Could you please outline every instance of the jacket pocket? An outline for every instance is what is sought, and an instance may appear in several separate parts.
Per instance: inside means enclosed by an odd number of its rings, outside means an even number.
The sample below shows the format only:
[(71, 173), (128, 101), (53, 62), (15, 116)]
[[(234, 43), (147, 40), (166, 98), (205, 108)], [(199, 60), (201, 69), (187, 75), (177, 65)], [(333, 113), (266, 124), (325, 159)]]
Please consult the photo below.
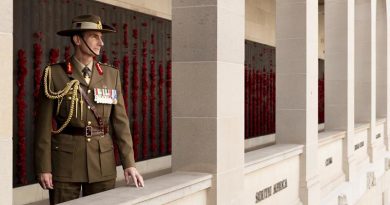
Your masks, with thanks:
[(56, 176), (68, 177), (72, 177), (73, 158), (74, 148), (74, 144), (72, 140), (66, 141), (60, 140), (62, 141), (52, 141), (52, 167), (53, 175)]
[(115, 160), (113, 143), (111, 138), (108, 134), (106, 136), (100, 139), (99, 142), (100, 161), (100, 165), (101, 171), (102, 176), (106, 176), (113, 175), (116, 173), (116, 165)]

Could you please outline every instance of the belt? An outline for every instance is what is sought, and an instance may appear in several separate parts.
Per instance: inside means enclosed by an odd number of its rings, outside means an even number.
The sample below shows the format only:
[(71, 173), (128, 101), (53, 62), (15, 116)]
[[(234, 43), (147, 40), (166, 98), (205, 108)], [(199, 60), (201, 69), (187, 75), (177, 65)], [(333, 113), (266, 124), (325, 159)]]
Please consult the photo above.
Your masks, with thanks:
[(66, 127), (61, 133), (73, 135), (78, 135), (87, 137), (100, 136), (104, 135), (109, 132), (109, 128), (108, 126), (102, 127), (87, 126), (85, 127)]

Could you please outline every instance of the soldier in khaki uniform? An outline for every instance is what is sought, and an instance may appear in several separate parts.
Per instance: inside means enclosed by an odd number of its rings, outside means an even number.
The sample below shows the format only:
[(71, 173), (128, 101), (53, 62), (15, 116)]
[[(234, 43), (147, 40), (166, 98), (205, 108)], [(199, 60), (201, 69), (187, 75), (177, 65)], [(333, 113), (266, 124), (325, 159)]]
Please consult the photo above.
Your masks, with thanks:
[[(74, 55), (64, 63), (51, 65), (45, 68), (40, 90), (39, 105), (39, 110), (37, 114), (35, 146), (35, 167), (39, 182), (43, 189), (49, 189), (50, 203), (55, 204), (78, 198), (81, 190), (83, 196), (115, 188), (116, 168), (113, 143), (111, 133), (115, 134), (124, 171), (126, 181), (129, 185), (130, 177), (137, 187), (144, 186), (143, 179), (135, 167), (132, 140), (122, 94), (119, 71), (109, 66), (98, 63), (92, 59), (99, 54), (103, 44), (102, 33), (115, 32), (113, 28), (101, 23), (100, 17), (92, 15), (84, 15), (73, 18), (72, 28), (67, 30), (59, 31), (58, 35), (70, 37), (75, 49)], [(52, 119), (54, 119), (56, 126), (52, 126)]]

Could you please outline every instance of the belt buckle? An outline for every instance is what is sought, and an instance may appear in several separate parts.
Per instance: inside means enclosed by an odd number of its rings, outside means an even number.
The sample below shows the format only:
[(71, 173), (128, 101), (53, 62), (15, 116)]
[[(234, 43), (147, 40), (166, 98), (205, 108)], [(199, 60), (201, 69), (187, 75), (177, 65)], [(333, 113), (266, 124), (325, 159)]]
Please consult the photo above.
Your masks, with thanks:
[(88, 137), (92, 137), (92, 126), (86, 126), (85, 129), (85, 136)]

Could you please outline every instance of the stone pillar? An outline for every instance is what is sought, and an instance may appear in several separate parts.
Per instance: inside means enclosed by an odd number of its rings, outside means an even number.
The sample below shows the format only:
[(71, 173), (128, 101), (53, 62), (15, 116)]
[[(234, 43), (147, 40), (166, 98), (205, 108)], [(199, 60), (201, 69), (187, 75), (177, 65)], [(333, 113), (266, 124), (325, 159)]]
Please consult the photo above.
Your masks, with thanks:
[(325, 85), (325, 130), (346, 130), (346, 137), (343, 144), (344, 148), (343, 159), (343, 168), (349, 180), (351, 177), (355, 161), (353, 156), (354, 148), (354, 72), (354, 18), (355, 0), (325, 0)]
[(371, 162), (376, 158), (375, 153), (375, 146), (374, 148), (376, 121), (376, 101), (375, 97), (376, 85), (376, 0), (356, 0), (355, 3), (355, 67), (355, 122), (360, 123), (369, 123), (370, 125), (368, 140), (368, 152)]
[(388, 151), (390, 151), (390, 136), (389, 138), (390, 132), (390, 72), (388, 72), (390, 65), (390, 0), (386, 0), (385, 4), (386, 12), (386, 68), (387, 66), (386, 73), (386, 113), (385, 134), (385, 142), (387, 150)]
[(243, 171), (244, 165), (244, 49), (245, 1), (207, 0), (198, 1), (186, 0), (172, 0), (172, 51), (173, 56), (172, 79), (172, 142), (172, 171), (195, 171), (213, 173), (213, 182), (208, 198), (208, 204), (240, 204), (240, 200), (244, 187), (244, 175)]
[(13, 0), (5, 0), (0, 2), (0, 11), (3, 17), (0, 29), (0, 59), (2, 63), (0, 87), (0, 91), (2, 98), (0, 109), (1, 116), (0, 123), (0, 155), (2, 158), (0, 173), (0, 180), (1, 184), (0, 189), (0, 204), (12, 204), (12, 158), (13, 154), (12, 149), (13, 145), (12, 140), (12, 136), (13, 126), (12, 128), (13, 114), (12, 112), (13, 108), (13, 68)]
[(389, 192), (390, 190), (386, 189), (388, 190), (384, 190), (384, 193), (383, 191), (382, 196), (383, 200), (381, 201), (383, 201), (383, 205), (390, 205), (390, 199)]
[[(376, 61), (377, 65), (376, 74), (376, 116), (379, 118), (386, 118), (387, 116), (387, 66), (387, 27), (386, 22), (387, 24), (386, 17), (386, 0), (377, 0), (377, 18), (376, 25), (377, 23), (376, 44)], [(389, 140), (387, 134), (387, 121), (385, 124), (385, 132), (383, 137), (385, 142), (387, 149), (389, 144)]]
[(320, 204), (320, 191), (317, 160), (318, 158), (318, 1), (308, 0), (276, 0), (276, 110), (276, 143), (288, 143), (301, 144), (305, 145), (300, 164), (300, 197), (303, 204)]

